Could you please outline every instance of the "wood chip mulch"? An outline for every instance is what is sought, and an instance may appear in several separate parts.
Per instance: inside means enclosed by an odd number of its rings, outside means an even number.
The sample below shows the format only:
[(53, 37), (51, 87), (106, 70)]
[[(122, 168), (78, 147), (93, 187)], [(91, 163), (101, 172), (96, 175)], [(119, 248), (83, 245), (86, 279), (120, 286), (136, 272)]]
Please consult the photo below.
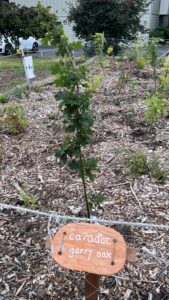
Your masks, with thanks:
[[(125, 176), (124, 153), (127, 149), (135, 151), (142, 150), (149, 158), (158, 157), (162, 166), (169, 169), (169, 120), (168, 115), (151, 128), (142, 122), (142, 118), (145, 108), (142, 101), (147, 91), (152, 92), (154, 87), (150, 69), (138, 70), (130, 63), (121, 64), (117, 62), (104, 70), (104, 79), (100, 87), (93, 96), (93, 108), (96, 118), (93, 130), (93, 141), (91, 147), (85, 151), (92, 156), (99, 158), (99, 169), (95, 182), (88, 184), (88, 193), (101, 192), (106, 196), (103, 211), (92, 214), (99, 218), (113, 220), (165, 224), (169, 224), (169, 179), (162, 185), (150, 175), (143, 175), (137, 179)], [(0, 132), (0, 139), (4, 152), (1, 166), (0, 195), (0, 202), (13, 205), (24, 205), (16, 185), (24, 188), (30, 194), (36, 197), (39, 211), (55, 211), (59, 214), (78, 216), (84, 216), (83, 191), (80, 180), (66, 167), (60, 164), (54, 157), (54, 151), (63, 140), (64, 134), (62, 126), (62, 117), (55, 99), (56, 90), (55, 86), (47, 86), (37, 93), (31, 92), (29, 96), (20, 99), (12, 98), (11, 103), (20, 102), (24, 109), (29, 125), (25, 132), (15, 135), (10, 135), (4, 132)], [(67, 300), (84, 299), (84, 273), (65, 270), (52, 260), (46, 240), (48, 219), (33, 215), (10, 210), (2, 209), (0, 215), (0, 300), (24, 300), (28, 299), (57, 300), (62, 299)], [(139, 252), (138, 260), (135, 264), (128, 263), (123, 271), (111, 277), (100, 277), (100, 300), (129, 300), (148, 300), (169, 299), (169, 236), (166, 230), (150, 228), (138, 228), (122, 226), (113, 226), (123, 234), (128, 245), (137, 248)], [(128, 81), (124, 85), (120, 94), (117, 87), (120, 74), (119, 67), (122, 67)], [(93, 73), (97, 73), (98, 69), (94, 67)]]

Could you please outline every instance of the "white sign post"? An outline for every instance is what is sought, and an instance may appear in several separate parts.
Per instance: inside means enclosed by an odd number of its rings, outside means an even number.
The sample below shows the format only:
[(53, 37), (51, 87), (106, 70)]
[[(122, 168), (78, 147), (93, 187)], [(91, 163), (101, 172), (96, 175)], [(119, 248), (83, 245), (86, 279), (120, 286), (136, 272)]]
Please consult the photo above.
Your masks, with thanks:
[(32, 56), (27, 56), (25, 57), (22, 45), (21, 43), (20, 50), (21, 48), (23, 62), (25, 73), (26, 81), (29, 88), (30, 88), (30, 79), (36, 78), (35, 77), (34, 69), (33, 65), (33, 61)]

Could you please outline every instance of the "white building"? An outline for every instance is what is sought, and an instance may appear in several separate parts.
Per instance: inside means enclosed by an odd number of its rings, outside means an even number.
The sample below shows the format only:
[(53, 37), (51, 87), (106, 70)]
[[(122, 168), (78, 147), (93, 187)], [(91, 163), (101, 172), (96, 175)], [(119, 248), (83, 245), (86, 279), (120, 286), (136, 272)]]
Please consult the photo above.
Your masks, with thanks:
[(159, 22), (160, 26), (164, 27), (169, 25), (169, 0), (161, 0), (160, 7), (160, 13), (159, 11), (160, 18)]
[[(141, 24), (145, 26), (145, 27), (151, 31), (152, 31), (159, 26), (159, 13), (161, 0), (153, 0), (149, 6), (146, 13), (144, 15), (141, 19)], [(166, 1), (168, 0), (163, 0)]]
[[(39, 1), (44, 6), (50, 6), (52, 12), (57, 13), (58, 19), (58, 21), (62, 22), (64, 29), (66, 33), (69, 37), (72, 42), (76, 39), (75, 34), (72, 29), (72, 26), (68, 23), (67, 18), (67, 17), (69, 10), (71, 4), (75, 5), (76, 1), (77, 0), (11, 0), (9, 1), (14, 2), (17, 4), (29, 6), (36, 6)], [(169, 0), (153, 0), (149, 6), (146, 13), (144, 15), (141, 19), (141, 23), (148, 29), (152, 31), (159, 26), (159, 24), (162, 26), (167, 26), (169, 23)]]

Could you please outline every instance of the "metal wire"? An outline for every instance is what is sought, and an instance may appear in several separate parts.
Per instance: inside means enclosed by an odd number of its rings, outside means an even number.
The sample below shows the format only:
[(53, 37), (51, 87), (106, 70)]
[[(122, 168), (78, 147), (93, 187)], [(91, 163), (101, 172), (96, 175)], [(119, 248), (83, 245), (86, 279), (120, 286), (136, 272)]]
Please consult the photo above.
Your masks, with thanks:
[[(167, 230), (169, 230), (169, 225), (158, 224), (152, 223), (145, 223), (131, 222), (111, 220), (107, 220), (94, 218), (93, 219), (76, 217), (70, 216), (61, 216), (59, 215), (60, 220), (67, 221), (89, 222), (100, 223), (100, 224), (111, 225), (121, 225), (137, 227), (146, 227), (159, 228)], [(26, 208), (10, 205), (2, 203), (0, 203), (0, 209), (12, 209), (18, 211), (27, 212), (41, 216), (48, 217), (49, 217), (52, 215), (56, 217), (58, 216), (58, 213), (56, 212), (43, 212)]]

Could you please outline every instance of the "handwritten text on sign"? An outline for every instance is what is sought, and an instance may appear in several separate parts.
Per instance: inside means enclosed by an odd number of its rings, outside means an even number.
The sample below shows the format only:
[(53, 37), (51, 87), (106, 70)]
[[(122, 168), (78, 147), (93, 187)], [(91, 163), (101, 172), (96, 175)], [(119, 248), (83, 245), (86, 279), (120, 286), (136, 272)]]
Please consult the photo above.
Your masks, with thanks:
[(124, 239), (121, 234), (114, 230), (105, 226), (97, 224), (80, 223), (78, 224), (69, 224), (61, 228), (55, 236), (53, 240), (54, 253), (53, 256), (54, 260), (64, 267), (73, 270), (83, 271), (100, 275), (110, 275), (116, 273), (123, 268), (126, 260), (127, 252), (127, 247), (125, 243)]

